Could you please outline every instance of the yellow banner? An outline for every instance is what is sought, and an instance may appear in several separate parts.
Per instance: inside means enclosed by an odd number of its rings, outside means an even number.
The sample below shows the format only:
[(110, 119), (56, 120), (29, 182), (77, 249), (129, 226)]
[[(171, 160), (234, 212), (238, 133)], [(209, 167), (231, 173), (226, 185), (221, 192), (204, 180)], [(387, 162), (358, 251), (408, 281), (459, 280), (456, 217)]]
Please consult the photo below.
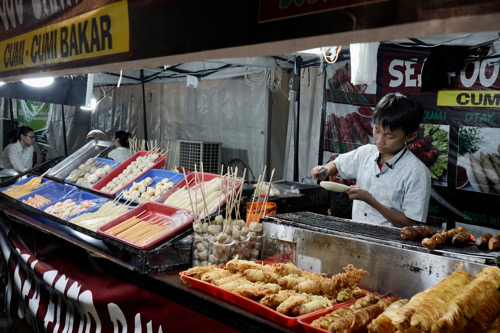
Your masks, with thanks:
[(0, 42), (0, 50), (2, 58), (0, 65), (0, 72), (58, 63), (63, 63), (71, 61), (125, 52), (129, 51), (129, 25), (127, 1), (123, 0), (112, 4), (54, 24)]
[(440, 106), (468, 107), (475, 107), (500, 108), (500, 91), (481, 91), (439, 91), (438, 94), (437, 105)]

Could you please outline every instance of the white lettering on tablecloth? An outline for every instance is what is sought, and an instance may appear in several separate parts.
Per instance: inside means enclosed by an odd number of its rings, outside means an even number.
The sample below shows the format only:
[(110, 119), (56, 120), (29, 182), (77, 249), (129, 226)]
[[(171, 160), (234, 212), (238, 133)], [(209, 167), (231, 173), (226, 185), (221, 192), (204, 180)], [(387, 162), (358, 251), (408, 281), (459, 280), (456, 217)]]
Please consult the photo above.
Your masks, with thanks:
[[(135, 333), (141, 333), (143, 325), (140, 313), (136, 313), (132, 322), (127, 322), (127, 318), (133, 318), (129, 315), (126, 315), (116, 303), (107, 303), (108, 314), (99, 314), (94, 304), (93, 295), (89, 289), (81, 291), (82, 285), (77, 281), (71, 282), (67, 276), (55, 270), (46, 271), (42, 276), (43, 282), (36, 278), (33, 272), (38, 263), (37, 259), (30, 263), (31, 270), (23, 269), (23, 265), (16, 263), (12, 286), (9, 281), (6, 290), (7, 308), (10, 309), (14, 288), (20, 292), (23, 302), (19, 302), (19, 307), (16, 314), (32, 327), (37, 327), (36, 318), (43, 318), (44, 329), (48, 329), (49, 325), (53, 325), (52, 332), (101, 332), (105, 323), (113, 327), (113, 332), (127, 332), (129, 323)], [(153, 333), (153, 324), (150, 320), (146, 325), (146, 333)], [(33, 259), (30, 255), (22, 254), (21, 257), (27, 264)], [(40, 293), (42, 289), (48, 291), (49, 295)], [(163, 333), (162, 327), (158, 326), (158, 333)], [(75, 323), (76, 314), (81, 319)], [(11, 256), (4, 252), (7, 260)], [(48, 288), (44, 288), (43, 283), (47, 284)]]

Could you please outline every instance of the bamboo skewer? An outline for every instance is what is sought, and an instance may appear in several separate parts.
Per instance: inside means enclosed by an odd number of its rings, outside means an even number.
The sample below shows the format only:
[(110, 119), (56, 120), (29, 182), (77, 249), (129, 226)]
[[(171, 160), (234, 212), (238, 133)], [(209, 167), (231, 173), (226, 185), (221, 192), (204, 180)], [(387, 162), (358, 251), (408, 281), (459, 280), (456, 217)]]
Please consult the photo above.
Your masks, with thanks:
[(204, 213), (203, 222), (205, 222), (209, 215), (208, 207), (206, 202), (205, 191), (205, 183), (203, 167), (203, 163), (201, 162), (200, 164), (202, 176), (202, 181), (200, 189), (204, 205)]
[(273, 169), (271, 174), (269, 183), (268, 188), (265, 195), (263, 203), (259, 212), (257, 222), (260, 220), (261, 216), (264, 217), (265, 211), (266, 208), (267, 210), (267, 204), (271, 187), (272, 183), (273, 175), (274, 177), (274, 172), (275, 170)]
[(194, 214), (195, 220), (199, 219), (198, 218), (197, 213), (198, 212), (194, 210), (194, 206), (193, 203), (189, 189), (189, 183), (188, 183), (186, 174), (184, 169), (183, 168), (183, 172), (186, 183), (187, 191), (188, 191), (188, 195), (193, 214)]
[(222, 187), (223, 182), (224, 178), (223, 173), (223, 163), (221, 166), (221, 175), (219, 189), (219, 203), (218, 212), (218, 216), (220, 216), (221, 205)]
[[(248, 214), (252, 214), (251, 213), (253, 209), (254, 204), (257, 191), (258, 187), (256, 187), (254, 191), (254, 193), (253, 197), (252, 202), (249, 209), (248, 210)], [(258, 181), (257, 182), (257, 186), (260, 183), (262, 175), (259, 175)], [(247, 221), (247, 228), (250, 225), (251, 221)]]
[(240, 216), (240, 210), (241, 198), (244, 184), (246, 175), (246, 169), (245, 167), (243, 174), (242, 180), (242, 184), (241, 184), (238, 196), (238, 201), (236, 212), (236, 220), (238, 220)]

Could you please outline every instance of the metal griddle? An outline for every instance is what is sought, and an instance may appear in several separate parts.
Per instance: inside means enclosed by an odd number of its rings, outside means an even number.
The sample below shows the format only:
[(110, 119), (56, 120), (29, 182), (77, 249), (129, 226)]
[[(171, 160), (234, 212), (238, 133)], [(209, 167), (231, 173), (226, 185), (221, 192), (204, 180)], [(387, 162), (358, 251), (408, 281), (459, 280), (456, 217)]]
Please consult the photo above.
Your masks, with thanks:
[(355, 237), (369, 241), (374, 241), (400, 248), (405, 248), (418, 251), (430, 252), (460, 259), (468, 259), (475, 257), (484, 262), (490, 264), (498, 265), (500, 262), (500, 252), (479, 249), (474, 245), (459, 247), (448, 245), (440, 246), (434, 250), (430, 250), (422, 246), (420, 241), (415, 241), (405, 240), (400, 237), (400, 228), (382, 226), (329, 216), (308, 212), (297, 212), (295, 213), (287, 213), (266, 217), (266, 222), (278, 223), (294, 227), (303, 228), (328, 234), (339, 234), (344, 236)]

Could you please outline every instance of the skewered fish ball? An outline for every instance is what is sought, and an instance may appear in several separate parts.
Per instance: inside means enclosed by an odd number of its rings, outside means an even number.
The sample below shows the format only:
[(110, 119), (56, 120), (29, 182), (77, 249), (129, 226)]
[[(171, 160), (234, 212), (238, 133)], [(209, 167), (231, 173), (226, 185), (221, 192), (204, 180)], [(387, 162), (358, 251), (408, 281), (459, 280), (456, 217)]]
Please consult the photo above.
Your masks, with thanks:
[(202, 251), (200, 251), (198, 252), (198, 256), (197, 256), (200, 260), (204, 260), (203, 261), (208, 259), (208, 250), (206, 249)]
[(222, 230), (222, 226), (216, 225), (210, 225), (207, 230), (211, 235), (214, 235), (218, 233)]
[(257, 232), (257, 233), (262, 232), (262, 227), (261, 223), (255, 222), (255, 221), (251, 223), (249, 227), (250, 231)]
[(99, 178), (101, 178), (105, 176), (106, 174), (105, 170), (103, 168), (99, 168), (95, 171), (95, 175)]
[(95, 174), (91, 174), (87, 177), (87, 181), (90, 183), (96, 183), (99, 179), (99, 177)]
[(229, 243), (231, 241), (229, 237), (226, 233), (221, 233), (217, 235), (217, 242), (221, 244)]

